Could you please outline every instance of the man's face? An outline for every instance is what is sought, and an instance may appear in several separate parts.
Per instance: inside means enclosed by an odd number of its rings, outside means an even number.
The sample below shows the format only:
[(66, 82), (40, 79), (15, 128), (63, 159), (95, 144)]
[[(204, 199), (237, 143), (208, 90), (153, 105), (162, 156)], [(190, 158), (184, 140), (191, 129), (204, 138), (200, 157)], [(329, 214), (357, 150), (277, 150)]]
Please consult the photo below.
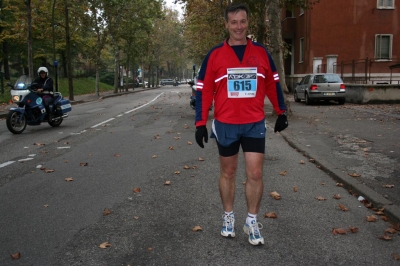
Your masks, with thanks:
[(248, 28), (248, 20), (246, 12), (242, 10), (239, 11), (235, 13), (228, 13), (228, 21), (225, 21), (225, 26), (229, 33), (230, 37), (231, 40), (235, 42), (245, 42)]
[(46, 72), (42, 71), (39, 73), (41, 77), (45, 77), (46, 76)]

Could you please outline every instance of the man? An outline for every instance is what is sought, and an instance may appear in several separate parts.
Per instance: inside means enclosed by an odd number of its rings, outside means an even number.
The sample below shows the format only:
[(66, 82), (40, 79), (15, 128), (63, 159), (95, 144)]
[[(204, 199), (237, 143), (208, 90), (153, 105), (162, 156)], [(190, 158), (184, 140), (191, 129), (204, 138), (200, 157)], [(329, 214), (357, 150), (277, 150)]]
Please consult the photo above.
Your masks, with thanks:
[(45, 106), (48, 117), (50, 121), (51, 119), (51, 114), (49, 106), (53, 99), (52, 95), (53, 93), (53, 80), (49, 77), (48, 76), (48, 69), (45, 67), (39, 67), (37, 73), (38, 73), (38, 77), (32, 82), (31, 86), (34, 90), (35, 88), (41, 97), (42, 97), (44, 106)]
[(208, 138), (208, 132), (206, 126), (210, 107), (213, 101), (215, 110), (211, 137), (216, 139), (219, 152), (220, 168), (219, 190), (224, 210), (221, 235), (225, 237), (235, 237), (235, 219), (233, 209), (233, 205), (235, 193), (235, 177), (238, 164), (238, 154), (240, 145), (244, 154), (246, 174), (246, 185), (245, 189), (248, 213), (244, 227), (245, 233), (249, 235), (249, 242), (253, 245), (265, 244), (260, 232), (262, 227), (257, 221), (257, 217), (263, 192), (262, 170), (265, 150), (265, 135), (266, 129), (264, 109), (265, 96), (268, 97), (278, 115), (274, 131), (279, 132), (285, 129), (288, 125), (283, 94), (279, 82), (279, 77), (271, 57), (269, 53), (263, 45), (253, 42), (246, 37), (249, 22), (247, 5), (235, 3), (228, 6), (225, 11), (225, 26), (229, 33), (229, 38), (219, 45), (210, 50), (203, 62), (199, 73), (196, 92), (196, 141), (200, 147), (204, 148), (203, 139), (207, 144)]

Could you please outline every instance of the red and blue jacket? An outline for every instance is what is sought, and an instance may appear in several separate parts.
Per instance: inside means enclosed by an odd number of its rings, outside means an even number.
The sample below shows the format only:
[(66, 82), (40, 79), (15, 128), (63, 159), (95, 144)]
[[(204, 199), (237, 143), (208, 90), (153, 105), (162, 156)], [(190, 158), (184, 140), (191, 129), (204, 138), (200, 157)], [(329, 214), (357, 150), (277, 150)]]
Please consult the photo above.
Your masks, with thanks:
[[(233, 48), (225, 41), (219, 45), (211, 49), (204, 60), (200, 69), (196, 86), (196, 118), (195, 122), (196, 126), (203, 126), (207, 123), (210, 107), (214, 101), (214, 118), (221, 122), (229, 124), (244, 124), (258, 122), (265, 118), (264, 109), (264, 104), (265, 96), (267, 96), (277, 114), (281, 114), (287, 110), (284, 100), (283, 93), (279, 81), (279, 76), (271, 56), (266, 47), (261, 44), (252, 41), (248, 38), (242, 61), (240, 61)], [(228, 98), (228, 70), (233, 68), (247, 68), (256, 69), (257, 75), (257, 91), (254, 98)]]

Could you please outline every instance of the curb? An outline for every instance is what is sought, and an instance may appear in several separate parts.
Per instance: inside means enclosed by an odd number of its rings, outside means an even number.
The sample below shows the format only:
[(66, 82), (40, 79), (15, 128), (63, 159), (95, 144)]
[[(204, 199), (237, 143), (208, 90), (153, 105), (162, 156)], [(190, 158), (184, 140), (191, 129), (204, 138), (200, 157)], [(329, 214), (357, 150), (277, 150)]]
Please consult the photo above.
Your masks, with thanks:
[(384, 208), (385, 215), (393, 222), (398, 223), (400, 222), (400, 207), (395, 205), (390, 201), (378, 193), (357, 180), (347, 175), (328, 162), (322, 159), (317, 159), (313, 156), (312, 151), (300, 145), (289, 139), (289, 138), (285, 132), (280, 133), (288, 144), (293, 148), (304, 155), (306, 157), (314, 160), (314, 164), (323, 171), (325, 172), (335, 180), (340, 183), (344, 184), (344, 188), (363, 197), (373, 204), (374, 208)]

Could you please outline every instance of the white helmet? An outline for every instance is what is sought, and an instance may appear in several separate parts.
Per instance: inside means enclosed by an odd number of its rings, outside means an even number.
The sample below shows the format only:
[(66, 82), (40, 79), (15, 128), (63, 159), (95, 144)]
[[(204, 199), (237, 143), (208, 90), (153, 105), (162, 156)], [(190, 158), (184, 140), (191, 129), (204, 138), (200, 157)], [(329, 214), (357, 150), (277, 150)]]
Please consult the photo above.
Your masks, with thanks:
[(39, 67), (37, 72), (39, 76), (41, 71), (42, 73), (43, 71), (47, 74), (45, 75), (48, 75), (48, 69), (45, 67)]

